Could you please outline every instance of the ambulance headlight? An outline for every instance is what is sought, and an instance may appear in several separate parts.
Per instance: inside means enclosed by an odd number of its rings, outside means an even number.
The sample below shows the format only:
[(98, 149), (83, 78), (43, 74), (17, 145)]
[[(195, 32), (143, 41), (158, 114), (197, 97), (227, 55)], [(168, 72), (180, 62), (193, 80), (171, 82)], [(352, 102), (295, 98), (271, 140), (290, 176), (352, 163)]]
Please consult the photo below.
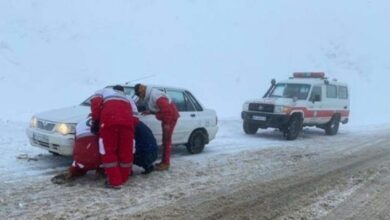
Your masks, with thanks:
[(59, 133), (63, 135), (71, 134), (75, 134), (75, 126), (74, 124), (60, 123), (58, 124), (57, 124), (55, 129), (57, 133)]
[(30, 123), (30, 127), (32, 128), (36, 128), (38, 123), (38, 121), (36, 117), (32, 117)]
[(274, 113), (281, 114), (289, 114), (291, 110), (291, 108), (286, 106), (276, 105), (274, 109)]

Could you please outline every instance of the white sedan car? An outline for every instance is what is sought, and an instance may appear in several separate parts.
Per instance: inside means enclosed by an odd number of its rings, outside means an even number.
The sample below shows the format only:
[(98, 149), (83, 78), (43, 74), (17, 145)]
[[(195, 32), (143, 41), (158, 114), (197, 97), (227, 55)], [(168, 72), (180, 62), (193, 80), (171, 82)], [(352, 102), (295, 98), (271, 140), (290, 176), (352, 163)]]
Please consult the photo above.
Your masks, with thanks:
[[(217, 116), (215, 110), (205, 109), (193, 95), (187, 90), (183, 89), (157, 86), (152, 86), (167, 93), (168, 95), (176, 105), (180, 113), (180, 117), (175, 128), (173, 135), (173, 145), (185, 145), (189, 153), (193, 154), (202, 152), (205, 146), (210, 141), (214, 139), (218, 130), (217, 121)], [(75, 127), (78, 122), (86, 118), (90, 111), (90, 103), (88, 99), (79, 105), (67, 108), (59, 109), (36, 114), (32, 117), (30, 125), (26, 131), (28, 137), (31, 145), (45, 149), (54, 154), (65, 155), (72, 155), (74, 142)], [(150, 127), (159, 145), (161, 145), (162, 137), (161, 122), (156, 119), (154, 115), (149, 115), (143, 116), (139, 115), (140, 120)], [(128, 85), (124, 85), (126, 95), (134, 97), (134, 88)], [(137, 106), (141, 111), (143, 107), (141, 103), (137, 103)]]

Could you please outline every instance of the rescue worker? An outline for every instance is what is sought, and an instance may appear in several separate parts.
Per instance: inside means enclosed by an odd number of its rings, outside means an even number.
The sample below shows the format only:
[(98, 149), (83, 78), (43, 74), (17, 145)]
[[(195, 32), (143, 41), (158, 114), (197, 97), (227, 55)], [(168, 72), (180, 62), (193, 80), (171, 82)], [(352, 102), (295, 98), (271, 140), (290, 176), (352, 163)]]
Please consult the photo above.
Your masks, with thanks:
[(138, 122), (135, 128), (135, 149), (136, 149), (134, 157), (134, 164), (143, 168), (144, 168), (144, 170), (143, 174), (147, 174), (153, 171), (154, 169), (154, 164), (153, 164), (157, 158), (157, 156), (158, 146), (155, 138), (152, 132), (149, 127), (148, 127), (142, 122), (137, 120)]
[(96, 92), (91, 101), (92, 124), (91, 131), (95, 133), (98, 129), (100, 135), (99, 142), (99, 152), (101, 156), (102, 166), (105, 170), (107, 177), (107, 187), (116, 189), (120, 189), (123, 184), (127, 182), (129, 175), (132, 175), (133, 151), (134, 127), (133, 111), (131, 102), (134, 102), (124, 94), (124, 87), (117, 85), (112, 88), (105, 88)]
[(172, 135), (176, 124), (179, 117), (179, 114), (174, 103), (172, 101), (165, 93), (157, 89), (152, 88), (142, 84), (136, 84), (134, 90), (135, 88), (135, 95), (139, 97), (146, 105), (146, 110), (141, 114), (145, 115), (150, 114), (155, 114), (156, 118), (161, 121), (163, 137), (162, 138), (163, 148), (163, 152), (162, 161), (156, 165), (155, 169), (159, 171), (168, 170), (170, 165), (170, 160), (172, 140)]
[[(55, 176), (50, 180), (56, 184), (62, 184), (73, 181), (77, 177), (84, 176), (89, 170), (96, 170), (96, 175), (97, 177), (102, 175), (101, 162), (99, 151), (98, 141), (99, 137), (91, 132), (91, 116), (77, 124), (76, 129), (75, 145), (73, 151), (73, 157), (74, 161), (68, 171)], [(134, 122), (135, 124), (135, 138), (136, 142), (135, 147), (136, 151), (134, 157), (134, 164), (145, 169), (141, 174), (148, 174), (154, 170), (154, 166), (153, 164), (157, 158), (157, 152), (158, 148), (156, 140), (151, 130), (142, 122), (135, 118)]]
[(96, 175), (101, 174), (101, 167), (100, 169), (101, 161), (99, 152), (98, 141), (99, 137), (91, 132), (91, 117), (88, 118), (80, 122), (76, 125), (75, 145), (73, 151), (73, 162), (71, 166), (67, 172), (57, 175), (51, 179), (52, 183), (61, 184), (72, 181), (76, 177), (85, 175), (88, 171), (92, 170), (96, 170)]

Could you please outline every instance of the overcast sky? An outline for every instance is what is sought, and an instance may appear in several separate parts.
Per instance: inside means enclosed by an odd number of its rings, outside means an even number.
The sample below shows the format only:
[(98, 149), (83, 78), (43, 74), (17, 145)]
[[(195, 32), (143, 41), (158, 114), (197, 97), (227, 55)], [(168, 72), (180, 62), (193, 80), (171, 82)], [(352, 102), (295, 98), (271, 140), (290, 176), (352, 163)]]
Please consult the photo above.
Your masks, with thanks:
[(127, 0), (109, 1), (43, 1), (32, 0), (18, 1), (0, 0), (0, 98), (3, 102), (0, 112), (0, 119), (27, 121), (33, 113), (76, 104), (104, 85), (129, 81), (151, 75), (141, 82), (189, 88), (205, 106), (216, 109), (220, 117), (239, 117), (243, 102), (263, 95), (269, 86), (270, 79), (284, 80), (295, 71), (325, 71), (330, 78), (336, 78), (349, 84), (351, 89), (351, 123), (390, 123), (389, 85), (390, 73), (390, 33), (388, 25), (390, 18), (390, 2), (385, 0), (303, 1), (220, 0), (208, 1), (187, 0), (167, 1), (148, 0), (136, 1)]

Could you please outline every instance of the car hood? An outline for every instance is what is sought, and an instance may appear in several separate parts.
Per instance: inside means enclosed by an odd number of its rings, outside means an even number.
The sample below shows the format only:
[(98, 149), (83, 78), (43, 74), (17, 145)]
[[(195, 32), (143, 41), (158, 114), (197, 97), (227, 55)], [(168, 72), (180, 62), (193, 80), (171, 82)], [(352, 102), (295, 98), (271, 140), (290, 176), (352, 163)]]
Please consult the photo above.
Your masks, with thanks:
[(78, 106), (63, 108), (52, 110), (36, 114), (34, 115), (39, 119), (41, 119), (54, 122), (73, 123), (77, 123), (87, 117), (90, 112), (90, 108), (91, 107), (87, 106), (78, 105)]
[(265, 98), (254, 100), (249, 101), (248, 103), (258, 103), (265, 104), (282, 105), (294, 105), (294, 103), (293, 99), (289, 98), (267, 98), (269, 97)]

